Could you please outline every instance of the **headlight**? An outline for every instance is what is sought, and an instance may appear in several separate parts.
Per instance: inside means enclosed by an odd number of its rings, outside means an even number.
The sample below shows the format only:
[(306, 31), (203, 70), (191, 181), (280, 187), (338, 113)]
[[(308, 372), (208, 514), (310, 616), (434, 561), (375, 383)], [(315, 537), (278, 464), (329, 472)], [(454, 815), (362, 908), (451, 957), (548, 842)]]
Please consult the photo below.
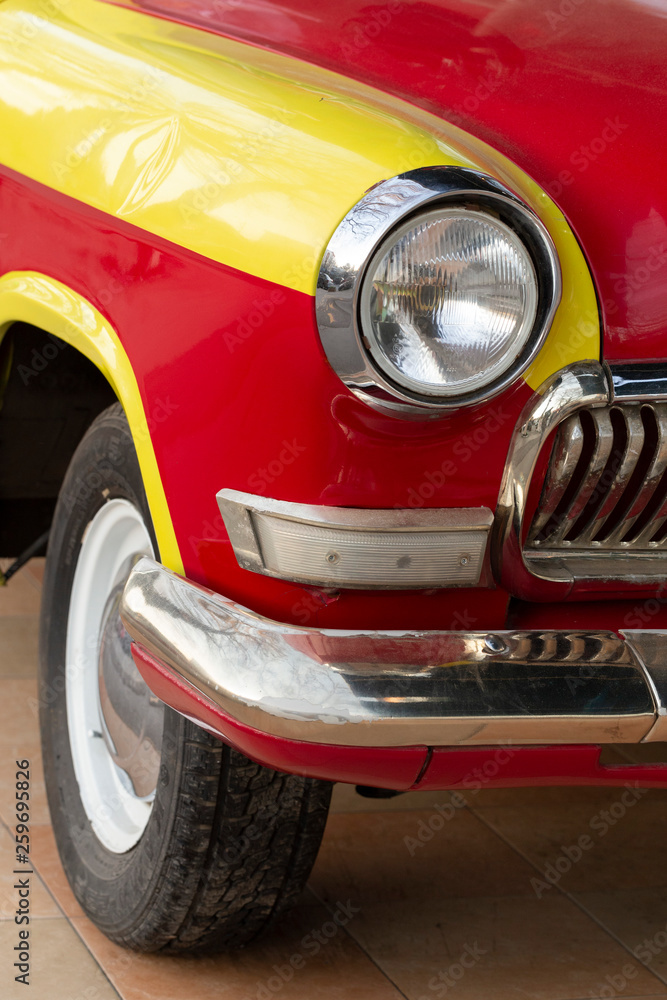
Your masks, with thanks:
[(547, 231), (527, 207), (497, 182), (469, 170), (442, 167), (417, 170), (375, 186), (349, 214), (333, 236), (323, 260), (317, 294), (318, 323), (325, 350), (335, 370), (350, 388), (373, 405), (401, 409), (439, 409), (468, 404), (494, 395), (518, 377), (534, 357), (547, 334), (560, 294), (560, 276), (556, 254)]
[(524, 347), (532, 330), (537, 306), (537, 281), (532, 261), (518, 237), (507, 226), (492, 217), (479, 212), (444, 209), (421, 214), (395, 231), (372, 258), (361, 290), (360, 307), (361, 328), (367, 339), (372, 357), (387, 375), (413, 391), (437, 395), (461, 395), (495, 380), (508, 369)]

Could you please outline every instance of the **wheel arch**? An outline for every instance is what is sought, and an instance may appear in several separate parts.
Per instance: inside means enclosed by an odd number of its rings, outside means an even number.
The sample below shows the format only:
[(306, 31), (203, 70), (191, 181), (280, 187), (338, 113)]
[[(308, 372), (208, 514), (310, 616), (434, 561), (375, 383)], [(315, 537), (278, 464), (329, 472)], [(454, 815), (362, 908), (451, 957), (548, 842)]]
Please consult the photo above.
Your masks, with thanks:
[[(50, 276), (32, 271), (12, 271), (0, 277), (0, 354), (7, 332), (18, 323), (28, 324), (70, 346), (99, 370), (125, 411), (136, 448), (163, 564), (182, 574), (183, 566), (151, 438), (148, 421), (134, 371), (117, 333), (105, 318), (84, 296)], [(4, 386), (0, 356), (0, 420)]]

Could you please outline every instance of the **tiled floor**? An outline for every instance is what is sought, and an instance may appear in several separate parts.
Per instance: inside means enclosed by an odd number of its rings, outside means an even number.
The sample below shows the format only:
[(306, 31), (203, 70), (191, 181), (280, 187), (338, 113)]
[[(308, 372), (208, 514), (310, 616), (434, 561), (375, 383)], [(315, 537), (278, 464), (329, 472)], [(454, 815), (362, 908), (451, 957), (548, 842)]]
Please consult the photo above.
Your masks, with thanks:
[[(667, 798), (663, 792), (646, 792), (608, 829), (594, 819), (619, 801), (623, 790), (561, 789), (478, 791), (445, 822), (434, 806), (449, 801), (446, 793), (415, 793), (384, 801), (360, 799), (352, 788), (338, 785), (324, 843), (307, 891), (280, 931), (236, 955), (202, 960), (139, 956), (112, 945), (85, 918), (64, 881), (51, 831), (40, 775), (40, 753), (35, 710), (38, 609), (42, 566), (35, 561), (0, 592), (0, 996), (5, 1000), (28, 997), (38, 1000), (246, 1000), (336, 1000), (434, 1000), (446, 996), (464, 1000), (560, 1000), (595, 997), (667, 997)], [(31, 760), (34, 867), (31, 934), (32, 990), (14, 982), (16, 926), (11, 805), (16, 758)], [(303, 938), (327, 924), (340, 904), (350, 908), (351, 920), (321, 947), (304, 949)], [(575, 864), (566, 858), (582, 833), (591, 834), (591, 846)], [(293, 973), (288, 960), (300, 950), (309, 952), (304, 967)], [(546, 882), (542, 873), (550, 863), (563, 871), (553, 886)]]

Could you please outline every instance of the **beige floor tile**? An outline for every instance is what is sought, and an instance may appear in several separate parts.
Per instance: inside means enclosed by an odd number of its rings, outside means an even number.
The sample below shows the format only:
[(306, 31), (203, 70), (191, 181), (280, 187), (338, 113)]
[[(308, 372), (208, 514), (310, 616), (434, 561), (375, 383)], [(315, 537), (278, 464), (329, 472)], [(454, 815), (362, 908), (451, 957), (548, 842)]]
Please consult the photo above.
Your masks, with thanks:
[(646, 962), (653, 971), (667, 981), (667, 891), (663, 888), (646, 887), (642, 888), (603, 892), (577, 893), (575, 897), (602, 925), (620, 938), (629, 949)]
[[(554, 786), (550, 787), (488, 788), (470, 789), (460, 793), (468, 806), (483, 810), (488, 808), (533, 806), (547, 805), (567, 807), (571, 804), (591, 805), (595, 808), (602, 808), (606, 802), (613, 803), (618, 796), (618, 790), (607, 786)], [(358, 795), (354, 785), (336, 784), (333, 791), (331, 813), (350, 812), (379, 812), (434, 808), (438, 804), (447, 802), (452, 793), (447, 791), (415, 791), (403, 793), (390, 799), (370, 799)], [(667, 798), (667, 790), (651, 789), (646, 792), (646, 798)], [(627, 764), (629, 760), (623, 760), (619, 755), (618, 762)]]
[[(16, 760), (30, 760), (30, 812), (32, 825), (40, 825), (50, 822), (41, 764), (41, 750), (39, 744), (23, 742), (19, 744), (0, 746), (0, 818), (9, 826), (13, 825), (16, 785)], [(32, 733), (32, 740), (36, 734)]]
[[(466, 945), (478, 943), (484, 954), (445, 994), (460, 1000), (568, 1000), (608, 993), (613, 980), (616, 996), (649, 1000), (667, 996), (667, 940), (663, 949), (661, 931), (667, 936), (667, 891), (656, 887), (656, 879), (667, 886), (667, 867), (662, 862), (661, 842), (667, 815), (667, 792), (652, 789), (602, 836), (594, 830), (594, 848), (559, 881), (591, 913), (591, 919), (554, 888), (537, 897), (530, 880), (540, 875), (485, 825), (487, 821), (542, 869), (548, 861), (555, 862), (600, 813), (621, 800), (623, 789), (572, 787), (481, 790), (464, 794), (471, 810), (458, 808), (440, 824), (439, 805), (448, 813), (449, 792), (412, 792), (387, 800), (362, 799), (351, 785), (334, 788), (331, 819), (311, 881), (314, 891), (332, 905), (349, 902), (360, 911), (314, 954), (316, 932), (334, 927), (328, 914), (308, 891), (295, 911), (274, 933), (236, 955), (200, 959), (137, 955), (110, 943), (82, 914), (64, 876), (51, 831), (42, 778), (36, 707), (37, 613), (45, 560), (33, 559), (0, 594), (0, 817), (12, 823), (16, 757), (31, 759), (31, 846), (36, 874), (32, 876), (34, 962), (31, 995), (38, 1000), (110, 1000), (120, 995), (126, 1000), (275, 1000), (399, 1000), (392, 979), (409, 1000), (434, 1000), (445, 995), (439, 975), (457, 963)], [(9, 976), (9, 996), (3, 989), (14, 940), (13, 910), (12, 837), (0, 830), (0, 966), (0, 996), (5, 1000), (28, 995)], [(613, 933), (632, 950), (648, 940), (656, 951), (647, 970), (609, 935)], [(630, 964), (638, 972), (618, 989), (624, 966)], [(303, 954), (305, 964), (291, 974), (290, 957)], [(60, 911), (68, 915), (87, 947), (73, 933)], [(88, 949), (98, 958), (107, 975), (98, 968)]]
[(15, 960), (13, 949), (18, 943), (17, 926), (6, 921), (0, 924), (0, 978), (3, 987), (2, 1000), (24, 1000), (27, 996), (38, 1000), (118, 1000), (118, 994), (65, 918), (45, 919), (36, 921), (30, 925), (29, 945), (32, 956), (30, 975), (30, 989), (15, 981), (11, 971)]
[(387, 799), (377, 799), (364, 797), (357, 793), (354, 785), (338, 783), (334, 786), (331, 804), (330, 813), (367, 812), (387, 812), (432, 809), (438, 804), (447, 803), (450, 799), (451, 792), (443, 791), (417, 791), (409, 792)]
[(533, 893), (529, 880), (533, 870), (521, 858), (465, 809), (451, 810), (453, 817), (446, 819), (435, 810), (400, 812), (336, 814), (330, 817), (318, 859), (311, 877), (311, 884), (317, 895), (330, 901), (340, 898), (350, 898), (356, 905), (376, 901), (498, 895)]
[(34, 743), (38, 730), (38, 714), (37, 683), (35, 679), (4, 678), (0, 680), (0, 755), (4, 752), (2, 748), (15, 745)]
[[(559, 809), (568, 809), (572, 806), (590, 807), (592, 812), (614, 802), (618, 797), (620, 789), (610, 786), (540, 786), (515, 788), (482, 788), (475, 792), (465, 793), (468, 804), (476, 810), (482, 810), (504, 807), (514, 808)], [(650, 789), (645, 797), (665, 798), (665, 793), (660, 789)]]
[[(125, 1000), (181, 1000), (185, 997), (201, 1000), (269, 1000), (280, 996), (287, 1000), (399, 1000), (400, 994), (350, 938), (344, 929), (333, 922), (330, 913), (322, 907), (313, 905), (294, 910), (280, 928), (260, 941), (233, 955), (197, 958), (139, 955), (113, 945), (85, 918), (74, 918), (73, 924)], [(356, 914), (350, 918), (349, 927), (357, 918)], [(322, 944), (315, 939), (319, 934)]]
[(41, 590), (44, 575), (45, 561), (45, 557), (40, 557), (31, 560), (26, 566), (24, 571), (29, 578), (37, 584), (39, 590)]
[(663, 742), (649, 742), (651, 743), (633, 744), (628, 744), (619, 749), (621, 754), (628, 762), (637, 763), (667, 763), (667, 743)]
[(33, 863), (50, 892), (57, 901), (64, 914), (69, 917), (76, 916), (83, 916), (83, 911), (74, 897), (62, 867), (52, 830), (51, 825), (34, 826), (31, 830), (31, 850)]
[(39, 614), (40, 598), (40, 591), (28, 577), (27, 571), (23, 569), (10, 579), (9, 583), (5, 586), (0, 587), (0, 616), (8, 615)]
[(351, 926), (351, 932), (409, 1000), (450, 995), (458, 1000), (519, 1000), (549, 1000), (598, 996), (610, 977), (623, 976), (627, 982), (612, 995), (667, 995), (667, 987), (560, 893), (540, 901), (514, 897), (447, 900), (433, 900), (424, 904), (412, 900), (390, 906), (369, 903)]
[[(0, 826), (0, 921), (9, 920), (13, 922), (18, 904), (18, 891), (16, 887), (18, 880), (28, 879), (30, 894), (30, 913), (32, 918), (51, 917), (60, 917), (61, 913), (56, 903), (43, 884), (33, 865), (17, 863), (14, 837), (4, 826)], [(34, 874), (28, 874), (31, 869)], [(4, 974), (0, 971), (0, 977)]]
[(569, 891), (584, 892), (660, 885), (667, 886), (667, 867), (664, 863), (663, 841), (667, 822), (667, 797), (656, 799), (644, 797), (637, 800), (629, 790), (615, 789), (606, 803), (571, 804), (567, 809), (557, 805), (486, 809), (481, 815), (494, 829), (528, 857), (543, 872), (550, 871), (554, 879)]
[(38, 660), (38, 627), (39, 619), (37, 615), (13, 615), (0, 617), (0, 678), (12, 677), (23, 678), (33, 678), (37, 676)]

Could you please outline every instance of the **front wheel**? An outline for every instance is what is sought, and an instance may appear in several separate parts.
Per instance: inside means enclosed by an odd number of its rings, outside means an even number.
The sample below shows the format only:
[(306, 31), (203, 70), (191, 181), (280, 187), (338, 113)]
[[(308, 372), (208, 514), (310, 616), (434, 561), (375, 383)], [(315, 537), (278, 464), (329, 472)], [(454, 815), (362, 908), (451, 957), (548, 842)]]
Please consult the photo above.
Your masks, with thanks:
[(96, 419), (74, 455), (57, 503), (46, 562), (40, 635), (40, 722), (46, 787), (54, 832), (65, 872), (81, 906), (98, 927), (115, 942), (140, 950), (176, 952), (240, 947), (255, 937), (296, 900), (311, 870), (325, 826), (331, 790), (329, 783), (277, 772), (254, 763), (160, 703), (147, 688), (131, 659), (129, 639), (117, 614), (121, 592), (133, 563), (141, 554), (159, 556), (135, 450), (124, 413), (117, 403)]

